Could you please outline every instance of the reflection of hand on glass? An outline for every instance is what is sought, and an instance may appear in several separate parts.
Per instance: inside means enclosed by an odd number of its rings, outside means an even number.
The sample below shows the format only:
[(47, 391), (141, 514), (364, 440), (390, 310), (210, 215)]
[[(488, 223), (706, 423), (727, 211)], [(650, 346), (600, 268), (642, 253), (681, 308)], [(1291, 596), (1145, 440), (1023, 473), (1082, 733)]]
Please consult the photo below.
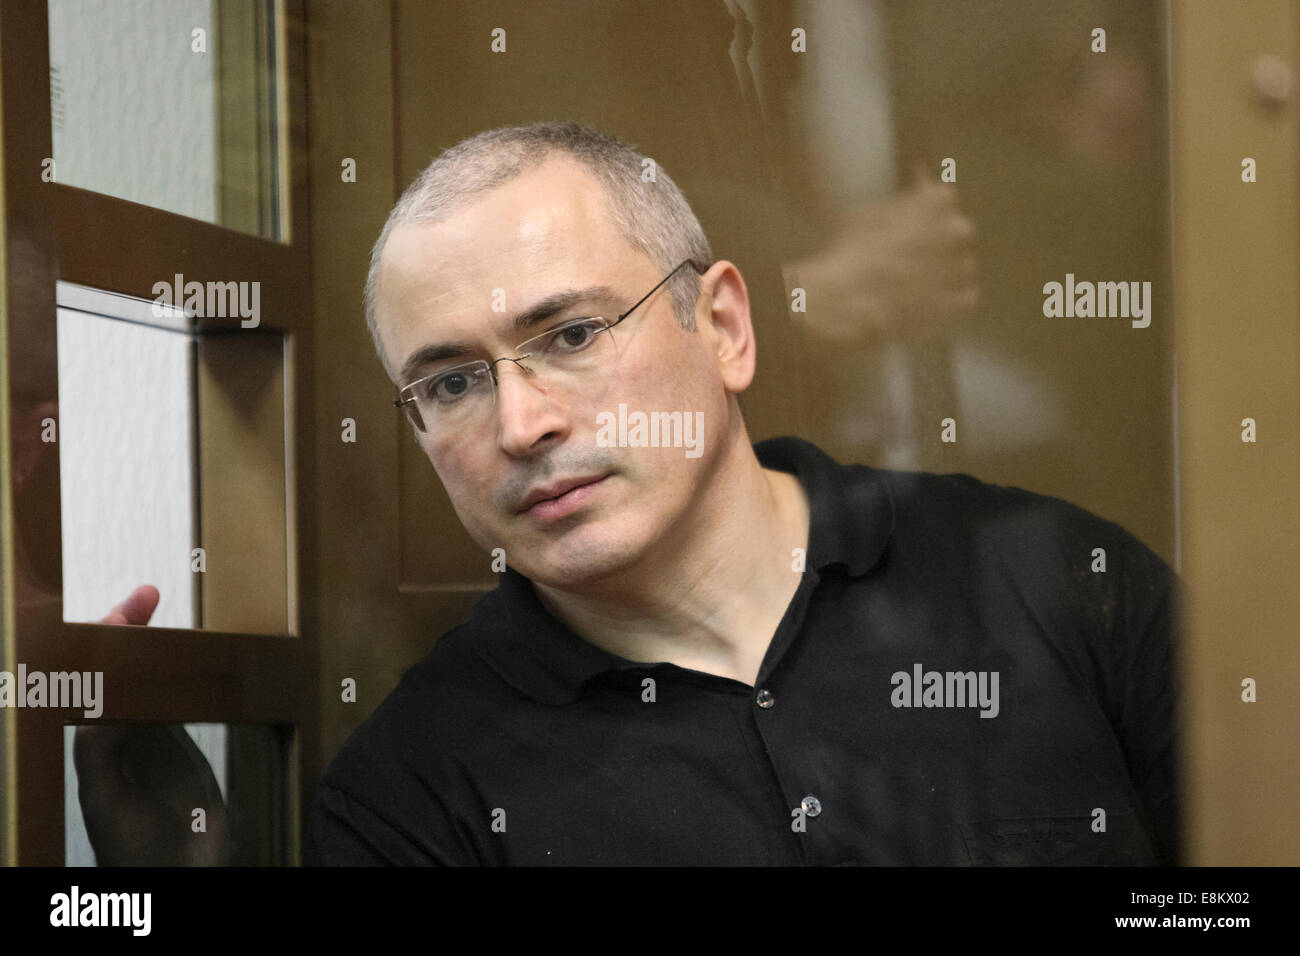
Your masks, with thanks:
[(975, 226), (958, 208), (955, 185), (938, 182), (918, 168), (913, 186), (885, 202), (851, 208), (831, 244), (804, 258), (787, 264), (792, 276), (808, 293), (807, 312), (796, 315), (815, 336), (838, 341), (929, 340), (944, 334), (951, 324), (967, 316), (978, 304), (980, 292), (974, 246)]
[[(79, 797), (87, 831), (98, 865), (220, 865), (229, 861), (226, 810), (211, 766), (182, 726), (162, 724), (140, 725), (83, 725), (76, 728), (73, 756), (79, 784)], [(160, 600), (157, 589), (149, 585), (140, 585), (100, 623), (119, 625), (146, 625)], [(204, 809), (206, 832), (193, 832), (194, 809)]]

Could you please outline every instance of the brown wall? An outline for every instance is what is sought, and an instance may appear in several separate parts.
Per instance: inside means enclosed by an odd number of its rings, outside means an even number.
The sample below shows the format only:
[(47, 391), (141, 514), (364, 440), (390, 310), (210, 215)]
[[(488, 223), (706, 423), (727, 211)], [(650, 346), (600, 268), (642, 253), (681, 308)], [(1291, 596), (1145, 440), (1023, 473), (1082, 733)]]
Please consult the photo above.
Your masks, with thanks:
[[(1300, 173), (1294, 79), (1300, 66), (1300, 7), (1286, 0), (1254, 0), (1230, 9), (1200, 3), (1176, 4), (1173, 22), (1173, 162), (1175, 294), (1179, 306), (1178, 345), (1180, 464), (1188, 620), (1186, 697), (1191, 759), (1189, 843), (1194, 861), (1219, 865), (1295, 865), (1300, 859), (1300, 762), (1295, 758), (1300, 716), (1300, 515), (1296, 482), (1300, 471), (1300, 324)], [(1292, 81), (1291, 98), (1272, 105), (1253, 77), (1280, 71)], [(1243, 157), (1257, 160), (1257, 183), (1241, 182)], [(1242, 443), (1242, 421), (1248, 417), (1257, 421), (1257, 442)], [(1242, 681), (1257, 681), (1256, 702), (1244, 703)]]

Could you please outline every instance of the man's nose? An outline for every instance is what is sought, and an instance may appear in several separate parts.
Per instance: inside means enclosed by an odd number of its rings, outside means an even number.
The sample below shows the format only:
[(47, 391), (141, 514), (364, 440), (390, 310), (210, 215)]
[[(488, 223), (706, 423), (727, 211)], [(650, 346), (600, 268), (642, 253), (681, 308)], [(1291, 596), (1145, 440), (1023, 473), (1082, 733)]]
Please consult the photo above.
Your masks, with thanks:
[(563, 436), (570, 427), (564, 409), (550, 384), (542, 376), (530, 371), (526, 360), (521, 364), (506, 360), (497, 366), (496, 409), (500, 445), (506, 453), (516, 456), (526, 456), (534, 453), (549, 439)]

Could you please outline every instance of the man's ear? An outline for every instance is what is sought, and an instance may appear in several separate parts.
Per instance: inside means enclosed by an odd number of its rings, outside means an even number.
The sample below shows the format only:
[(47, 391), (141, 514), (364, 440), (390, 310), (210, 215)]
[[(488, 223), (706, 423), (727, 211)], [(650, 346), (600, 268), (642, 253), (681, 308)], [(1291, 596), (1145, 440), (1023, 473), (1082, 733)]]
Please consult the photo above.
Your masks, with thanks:
[(704, 304), (697, 313), (697, 324), (708, 343), (726, 388), (731, 393), (741, 393), (752, 383), (756, 365), (756, 350), (747, 287), (737, 267), (731, 261), (721, 260), (714, 263), (701, 279), (701, 298)]

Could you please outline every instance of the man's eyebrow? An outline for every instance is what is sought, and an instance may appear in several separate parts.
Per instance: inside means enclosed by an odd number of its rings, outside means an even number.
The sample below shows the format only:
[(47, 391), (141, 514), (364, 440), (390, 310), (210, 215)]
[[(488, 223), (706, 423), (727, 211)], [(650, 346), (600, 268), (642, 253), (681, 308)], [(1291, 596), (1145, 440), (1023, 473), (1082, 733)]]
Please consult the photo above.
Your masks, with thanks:
[[(586, 302), (615, 303), (618, 298), (617, 291), (605, 284), (578, 289), (567, 289), (550, 294), (511, 318), (507, 324), (511, 331), (521, 333), (563, 311)], [(474, 351), (473, 346), (456, 343), (433, 343), (420, 347), (408, 357), (401, 368), (399, 381), (408, 382), (425, 366), (441, 360), (469, 355)]]

